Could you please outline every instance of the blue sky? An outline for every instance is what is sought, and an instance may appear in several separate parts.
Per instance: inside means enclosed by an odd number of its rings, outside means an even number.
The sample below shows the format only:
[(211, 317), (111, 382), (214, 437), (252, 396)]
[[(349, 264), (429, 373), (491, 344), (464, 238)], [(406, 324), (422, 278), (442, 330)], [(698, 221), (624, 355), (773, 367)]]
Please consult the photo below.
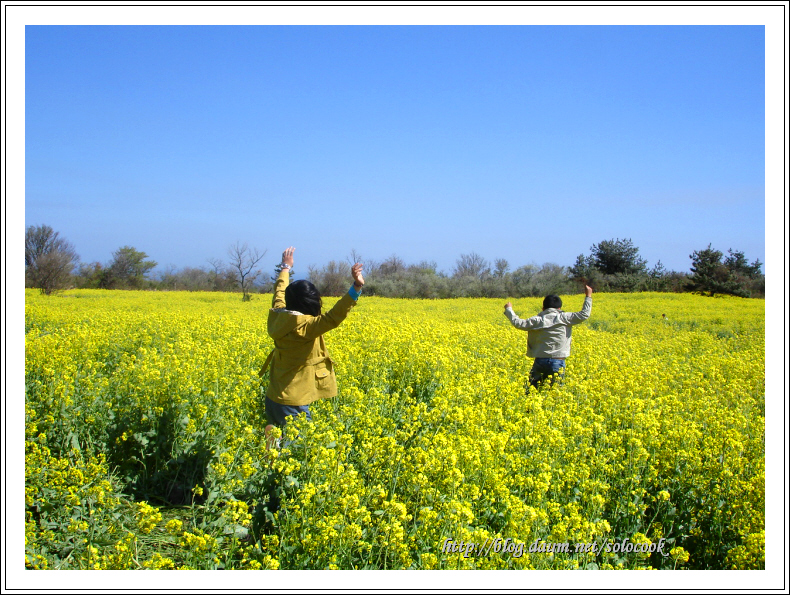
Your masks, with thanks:
[(297, 273), (357, 251), (366, 259), (382, 260), (395, 253), (408, 263), (431, 259), (449, 273), (461, 254), (475, 252), (490, 260), (507, 258), (512, 268), (533, 262), (568, 265), (602, 239), (631, 238), (651, 267), (660, 259), (668, 269), (688, 271), (691, 251), (707, 247), (739, 249), (765, 263), (765, 32), (759, 26), (113, 26), (26, 26), (25, 37), (25, 225), (48, 224), (73, 243), (83, 262), (107, 262), (116, 248), (130, 244), (164, 266), (206, 266), (209, 258), (226, 258), (228, 246), (238, 240), (268, 251), (267, 267), (276, 263), (283, 248), (295, 245)]

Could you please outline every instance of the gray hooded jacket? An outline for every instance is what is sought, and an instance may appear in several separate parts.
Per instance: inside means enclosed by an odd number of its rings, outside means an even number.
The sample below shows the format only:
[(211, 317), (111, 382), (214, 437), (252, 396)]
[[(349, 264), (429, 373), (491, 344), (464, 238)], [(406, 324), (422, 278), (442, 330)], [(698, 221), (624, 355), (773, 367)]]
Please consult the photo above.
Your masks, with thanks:
[(592, 302), (592, 297), (585, 297), (583, 308), (580, 312), (569, 313), (553, 308), (547, 309), (528, 319), (520, 319), (510, 307), (505, 310), (505, 315), (515, 328), (528, 331), (528, 345), (527, 356), (535, 358), (567, 358), (570, 354), (571, 344), (572, 326), (583, 322), (589, 318), (591, 312)]

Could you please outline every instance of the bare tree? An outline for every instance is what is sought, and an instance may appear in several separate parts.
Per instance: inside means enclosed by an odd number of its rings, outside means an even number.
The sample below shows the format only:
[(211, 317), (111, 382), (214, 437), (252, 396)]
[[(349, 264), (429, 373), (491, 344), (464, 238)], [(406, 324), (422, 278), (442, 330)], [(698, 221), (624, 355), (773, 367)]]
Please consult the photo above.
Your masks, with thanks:
[(226, 270), (224, 263), (219, 259), (215, 258), (211, 258), (207, 260), (212, 269), (209, 274), (211, 281), (213, 291), (220, 291), (224, 289), (223, 285), (221, 281), (221, 277)]
[(166, 289), (177, 290), (179, 285), (179, 272), (175, 264), (168, 264), (165, 268), (158, 276), (159, 287)]
[(490, 274), (490, 264), (481, 256), (473, 252), (469, 254), (463, 254), (457, 261), (453, 274), (454, 277), (470, 277), (482, 279)]
[(207, 260), (207, 261), (213, 270), (214, 274), (219, 275), (220, 271), (224, 268), (224, 263), (219, 259), (215, 258), (211, 258)]
[(231, 268), (225, 265), (220, 259), (213, 258), (207, 260), (213, 269), (208, 273), (211, 283), (211, 290), (216, 291), (232, 291), (238, 282), (236, 272)]
[(416, 264), (409, 265), (407, 269), (410, 273), (433, 275), (437, 274), (438, 265), (437, 265), (436, 261), (431, 261), (423, 260)]
[(495, 259), (495, 267), (494, 276), (500, 279), (505, 277), (509, 270), (509, 262), (505, 259)]
[(26, 281), (30, 286), (39, 288), (42, 293), (48, 295), (67, 286), (71, 279), (71, 274), (79, 259), (72, 245), (47, 225), (27, 227), (25, 238), (25, 267)]
[(349, 280), (351, 272), (351, 267), (346, 262), (338, 261), (331, 261), (321, 269), (314, 266), (308, 267), (309, 279), (317, 288), (320, 294), (327, 296), (341, 296), (348, 288)]
[(354, 264), (363, 262), (362, 255), (354, 249), (352, 249), (348, 256), (346, 260), (347, 260), (348, 264), (353, 267)]
[(406, 265), (404, 261), (394, 254), (379, 264), (378, 269), (379, 274), (384, 277), (394, 277), (406, 270)]
[(235, 245), (231, 245), (228, 250), (230, 261), (230, 266), (236, 274), (238, 282), (242, 290), (243, 296), (243, 301), (249, 301), (251, 298), (249, 290), (255, 280), (261, 273), (260, 269), (254, 269), (265, 255), (267, 250), (261, 252), (256, 248), (250, 248), (247, 243), (241, 244), (238, 241)]

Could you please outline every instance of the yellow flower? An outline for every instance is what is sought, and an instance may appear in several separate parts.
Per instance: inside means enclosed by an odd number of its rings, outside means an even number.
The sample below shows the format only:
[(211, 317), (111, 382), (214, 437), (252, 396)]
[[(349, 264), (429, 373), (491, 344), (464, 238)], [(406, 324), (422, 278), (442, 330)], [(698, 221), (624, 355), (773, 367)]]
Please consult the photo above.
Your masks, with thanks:
[(679, 565), (685, 564), (689, 559), (689, 553), (683, 548), (678, 546), (671, 549), (669, 553), (671, 558)]
[[(663, 568), (765, 568), (765, 309), (762, 301), (675, 294), (597, 294), (591, 319), (576, 328), (564, 382), (548, 390), (524, 392), (524, 382), (532, 362), (525, 355), (526, 335), (506, 324), (499, 299), (399, 300), (367, 296), (340, 326), (326, 336), (338, 382), (338, 397), (310, 404), (313, 420), (292, 420), (282, 432), (290, 448), (267, 450), (261, 382), (256, 373), (274, 345), (266, 330), (267, 303), (263, 299), (245, 303), (232, 293), (75, 291), (67, 295), (86, 299), (49, 299), (25, 290), (25, 555), (27, 568), (213, 568), (221, 564), (227, 568), (481, 568), (569, 569), (586, 566), (589, 555), (540, 554), (468, 556), (440, 552), (446, 538), (476, 543), (511, 538), (528, 547), (535, 539), (640, 546), (639, 552), (600, 552), (600, 568), (644, 568), (651, 562)], [(643, 550), (661, 539), (677, 539), (678, 517), (690, 520), (692, 540), (666, 558)], [(184, 481), (196, 481), (191, 502), (160, 527), (163, 498), (181, 499)], [(240, 527), (256, 528), (252, 515), (274, 533), (239, 542)], [(129, 525), (131, 482), (159, 499), (131, 504), (135, 517)], [(519, 314), (540, 311), (541, 298), (514, 299)], [(81, 544), (66, 558), (57, 557), (65, 542)], [(108, 460), (89, 456), (89, 446), (108, 453)], [(582, 303), (578, 295), (563, 298), (570, 308)], [(150, 544), (168, 542), (157, 558)], [(666, 311), (672, 324), (656, 323)], [(111, 432), (118, 443), (103, 443)], [(326, 308), (339, 298), (324, 297)]]
[(179, 519), (172, 519), (166, 523), (165, 528), (168, 533), (172, 535), (178, 535), (182, 530), (183, 526), (183, 522)]

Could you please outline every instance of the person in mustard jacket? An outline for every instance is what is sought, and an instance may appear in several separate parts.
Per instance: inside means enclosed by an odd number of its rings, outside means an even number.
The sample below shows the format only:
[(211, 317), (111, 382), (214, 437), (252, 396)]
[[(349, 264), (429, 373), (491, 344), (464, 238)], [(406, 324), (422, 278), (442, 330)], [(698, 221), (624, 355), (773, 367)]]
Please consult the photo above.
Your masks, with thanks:
[(352, 268), (353, 283), (348, 292), (326, 313), (321, 312), (322, 303), (320, 294), (311, 282), (304, 280), (289, 283), (293, 262), (294, 247), (290, 247), (283, 252), (281, 269), (275, 285), (272, 305), (268, 317), (268, 333), (274, 340), (275, 346), (260, 372), (261, 377), (269, 370), (269, 385), (266, 392), (265, 407), (268, 423), (266, 430), (267, 437), (273, 424), (283, 428), (289, 416), (297, 416), (304, 411), (308, 419), (312, 419), (309, 404), (319, 399), (337, 396), (337, 386), (333, 363), (324, 341), (323, 334), (339, 326), (356, 304), (365, 281), (361, 273), (363, 265), (357, 262)]

